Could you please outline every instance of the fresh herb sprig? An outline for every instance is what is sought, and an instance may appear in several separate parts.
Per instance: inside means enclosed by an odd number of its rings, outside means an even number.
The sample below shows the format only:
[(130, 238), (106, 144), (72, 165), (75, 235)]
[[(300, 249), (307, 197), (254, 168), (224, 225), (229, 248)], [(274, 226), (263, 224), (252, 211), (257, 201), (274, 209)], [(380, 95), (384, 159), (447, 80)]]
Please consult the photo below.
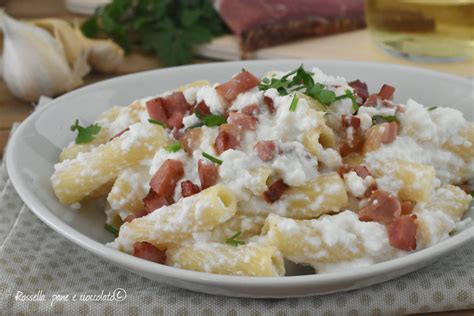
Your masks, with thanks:
[(200, 111), (196, 111), (195, 113), (196, 117), (202, 121), (203, 125), (210, 127), (220, 126), (221, 125), (227, 123), (227, 119), (224, 116), (220, 115), (216, 115), (212, 114), (203, 116)]
[(111, 232), (114, 236), (118, 236), (119, 231), (114, 227), (108, 224), (105, 224), (104, 227), (107, 231)]
[(221, 165), (223, 162), (223, 160), (221, 160), (205, 152), (202, 152), (202, 156), (206, 158), (212, 162), (217, 163), (215, 164)]
[[(326, 87), (319, 83), (315, 83), (313, 77), (313, 73), (305, 70), (302, 64), (301, 66), (279, 78), (263, 78), (259, 85), (259, 89), (264, 91), (273, 88), (277, 90), (280, 95), (288, 95), (297, 91), (305, 94), (316, 100), (320, 103), (327, 106), (334, 102), (337, 98), (335, 92), (324, 88)], [(344, 95), (344, 97), (350, 97), (345, 95)], [(289, 79), (292, 75), (293, 77)]]
[(100, 37), (107, 36), (111, 37), (127, 52), (137, 46), (146, 52), (152, 52), (166, 66), (181, 64), (191, 61), (193, 54), (193, 48), (200, 44), (210, 41), (214, 37), (227, 32), (227, 28), (214, 9), (211, 0), (115, 0), (101, 8), (80, 27), (86, 37)]
[(375, 126), (375, 124), (380, 124), (386, 122), (398, 122), (398, 119), (393, 115), (374, 115), (372, 118), (372, 122)]
[(232, 246), (237, 247), (240, 245), (244, 245), (245, 243), (245, 241), (235, 239), (241, 235), (241, 232), (238, 232), (226, 240), (226, 244), (228, 244)]
[(177, 142), (172, 144), (171, 144), (166, 147), (166, 151), (174, 153), (175, 152), (177, 152), (182, 149), (181, 143)]
[(76, 144), (80, 144), (87, 143), (95, 139), (97, 135), (100, 131), (101, 130), (101, 126), (97, 124), (93, 124), (88, 126), (89, 127), (84, 127), (79, 124), (79, 120), (76, 120), (75, 122), (70, 128), (73, 132), (77, 130), (78, 133), (76, 137), (75, 142)]
[(167, 128), (166, 124), (160, 121), (153, 119), (148, 119), (148, 122), (152, 124), (158, 125), (166, 129)]
[(427, 111), (432, 111), (438, 108), (438, 106), (433, 106), (429, 108), (428, 107)]

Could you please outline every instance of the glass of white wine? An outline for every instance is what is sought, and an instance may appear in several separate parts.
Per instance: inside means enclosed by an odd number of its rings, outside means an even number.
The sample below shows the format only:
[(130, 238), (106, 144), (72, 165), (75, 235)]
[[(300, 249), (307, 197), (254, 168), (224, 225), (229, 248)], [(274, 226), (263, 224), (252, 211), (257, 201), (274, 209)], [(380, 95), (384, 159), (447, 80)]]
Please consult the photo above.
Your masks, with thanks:
[(433, 62), (446, 62), (470, 59), (474, 57), (474, 0), (366, 0), (366, 18), (368, 27), (375, 39), (382, 47), (386, 51), (391, 54), (418, 61)]

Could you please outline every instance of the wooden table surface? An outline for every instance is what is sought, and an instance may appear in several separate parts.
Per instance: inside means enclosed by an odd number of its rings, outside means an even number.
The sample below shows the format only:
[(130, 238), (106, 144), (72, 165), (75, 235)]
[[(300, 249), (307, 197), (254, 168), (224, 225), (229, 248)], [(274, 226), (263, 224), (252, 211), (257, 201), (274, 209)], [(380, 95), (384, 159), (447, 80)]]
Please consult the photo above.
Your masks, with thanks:
[[(74, 15), (67, 12), (64, 6), (63, 0), (0, 0), (0, 7), (4, 7), (7, 13), (17, 18), (24, 19), (28, 19), (48, 17), (56, 17), (68, 19), (80, 19), (85, 17)], [(10, 93), (4, 81), (0, 80), (0, 158), (2, 155), (11, 127), (14, 122), (22, 122), (34, 109), (33, 104), (19, 100)], [(127, 73), (152, 69), (160, 67), (159, 63), (153, 58), (143, 56), (137, 53), (133, 53), (127, 56), (124, 63), (119, 70), (117, 74), (108, 75), (92, 72), (83, 79), (85, 85)], [(426, 315), (440, 315), (474, 316), (474, 310), (466, 310), (464, 311), (456, 311), (426, 314)], [(196, 59), (196, 62), (210, 61), (208, 60)]]

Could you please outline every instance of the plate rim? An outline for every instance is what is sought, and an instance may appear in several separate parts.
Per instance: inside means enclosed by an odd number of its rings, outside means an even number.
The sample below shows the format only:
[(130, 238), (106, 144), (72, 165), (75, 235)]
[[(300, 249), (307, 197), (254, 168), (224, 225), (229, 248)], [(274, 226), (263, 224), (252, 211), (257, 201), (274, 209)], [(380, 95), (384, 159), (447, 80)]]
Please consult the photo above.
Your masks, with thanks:
[(119, 76), (87, 85), (63, 95), (53, 100), (46, 106), (33, 112), (17, 129), (13, 134), (6, 148), (6, 166), (11, 181), (16, 191), (27, 206), (40, 220), (62, 236), (74, 243), (105, 260), (127, 268), (140, 274), (139, 272), (195, 283), (205, 284), (209, 286), (216, 285), (238, 286), (242, 288), (265, 288), (279, 286), (290, 288), (315, 285), (334, 284), (342, 282), (356, 281), (407, 268), (423, 262), (430, 262), (474, 239), (474, 226), (467, 229), (437, 244), (402, 257), (347, 271), (280, 277), (256, 277), (223, 275), (187, 270), (154, 263), (134, 257), (111, 248), (81, 233), (61, 220), (44, 205), (29, 188), (20, 174), (20, 168), (15, 161), (14, 156), (22, 133), (46, 111), (56, 106), (60, 106), (63, 101), (81, 94), (90, 89), (97, 89), (112, 82), (118, 82), (147, 74), (171, 72), (203, 67), (219, 67), (225, 65), (288, 63), (312, 63), (324, 65), (336, 63), (350, 65), (356, 64), (391, 69), (395, 68), (411, 72), (420, 72), (455, 80), (463, 84), (472, 84), (472, 80), (459, 76), (422, 68), (387, 63), (326, 59), (272, 59), (268, 60), (236, 61), (198, 64), (158, 69)]

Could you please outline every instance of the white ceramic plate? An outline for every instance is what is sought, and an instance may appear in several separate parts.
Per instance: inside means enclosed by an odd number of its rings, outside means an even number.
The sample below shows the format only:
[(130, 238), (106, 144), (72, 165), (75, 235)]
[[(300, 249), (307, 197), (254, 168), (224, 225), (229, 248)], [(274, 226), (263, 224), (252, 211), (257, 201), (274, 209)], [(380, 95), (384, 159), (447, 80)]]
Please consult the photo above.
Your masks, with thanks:
[[(50, 183), (50, 177), (61, 149), (75, 137), (68, 128), (76, 118), (85, 123), (92, 122), (102, 112), (113, 105), (126, 105), (135, 99), (156, 94), (199, 79), (207, 79), (213, 82), (223, 82), (244, 68), (257, 75), (262, 75), (271, 69), (290, 70), (299, 66), (302, 61), (288, 60), (268, 60), (203, 64), (145, 72), (121, 77), (88, 86), (59, 97), (44, 108), (31, 115), (18, 129), (12, 139), (7, 152), (7, 166), (13, 184), (24, 201), (41, 220), (66, 238), (106, 260), (145, 277), (195, 291), (221, 295), (252, 297), (291, 297), (324, 294), (355, 289), (392, 279), (422, 267), (473, 239), (474, 227), (469, 228), (434, 246), (401, 258), (354, 270), (317, 275), (303, 275), (278, 278), (259, 278), (226, 276), (183, 270), (153, 263), (119, 252), (103, 245), (113, 238), (103, 227), (105, 220), (102, 208), (90, 204), (79, 211), (74, 211), (60, 204), (54, 196)], [(314, 61), (304, 60), (305, 67), (319, 66), (325, 73), (345, 76), (348, 80), (359, 79), (367, 82), (371, 89), (376, 91), (384, 82), (396, 87), (396, 101), (405, 102), (410, 97), (428, 106), (451, 106), (461, 110), (469, 120), (473, 120), (474, 92), (470, 80), (426, 70), (383, 64), (341, 61)], [(473, 210), (465, 216), (474, 218)]]

